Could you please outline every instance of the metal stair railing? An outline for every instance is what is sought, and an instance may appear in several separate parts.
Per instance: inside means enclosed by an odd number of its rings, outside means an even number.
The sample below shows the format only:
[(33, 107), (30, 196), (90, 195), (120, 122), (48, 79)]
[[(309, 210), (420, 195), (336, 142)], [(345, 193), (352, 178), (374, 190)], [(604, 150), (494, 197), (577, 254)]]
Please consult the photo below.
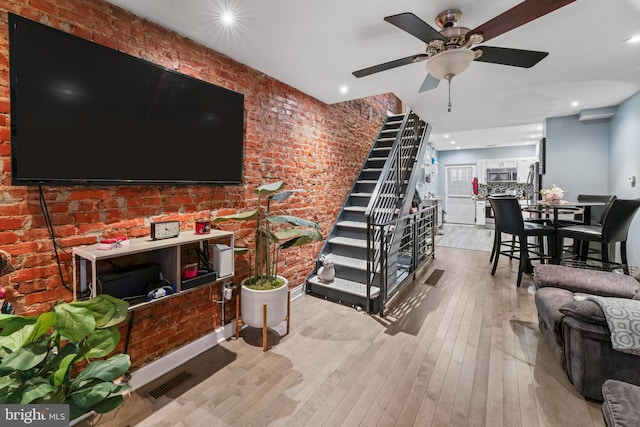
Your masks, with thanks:
[[(420, 150), (427, 128), (426, 124), (413, 112), (409, 112), (404, 117), (388, 158), (384, 166), (365, 212), (367, 220), (367, 263), (366, 310), (370, 313), (370, 303), (371, 289), (376, 271), (385, 272), (387, 266), (388, 252), (384, 252), (386, 245), (380, 244), (382, 236), (387, 236), (387, 230), (373, 226), (375, 224), (386, 224), (391, 227), (393, 220), (401, 214), (402, 196), (407, 187), (416, 159), (416, 155)], [(381, 283), (386, 283), (386, 276), (383, 280), (381, 273)], [(390, 231), (395, 231), (395, 224)], [(379, 264), (381, 269), (376, 270)]]
[[(397, 286), (391, 294), (386, 282), (388, 276), (387, 271), (388, 265), (387, 260), (392, 257), (402, 255), (407, 260), (406, 277), (412, 274), (412, 279), (416, 280), (415, 272), (423, 263), (435, 258), (435, 240), (437, 225), (437, 205), (433, 205), (416, 212), (382, 223), (370, 223), (371, 229), (377, 230), (377, 240), (371, 243), (380, 249), (381, 254), (378, 266), (380, 270), (380, 297), (378, 315), (384, 316), (385, 304), (397, 290)], [(401, 246), (393, 245), (394, 237), (398, 232), (403, 236)], [(367, 306), (368, 313), (371, 307)]]

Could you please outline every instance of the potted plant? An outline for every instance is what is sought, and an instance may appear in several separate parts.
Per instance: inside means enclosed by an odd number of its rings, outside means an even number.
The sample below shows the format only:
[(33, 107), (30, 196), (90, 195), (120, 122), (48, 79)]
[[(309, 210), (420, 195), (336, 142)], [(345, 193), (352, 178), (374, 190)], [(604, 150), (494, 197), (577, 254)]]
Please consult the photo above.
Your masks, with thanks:
[[(322, 234), (318, 231), (319, 225), (315, 222), (288, 215), (271, 215), (271, 202), (281, 202), (302, 190), (283, 190), (286, 183), (279, 181), (261, 185), (253, 191), (258, 195), (256, 208), (250, 211), (213, 218), (213, 223), (228, 221), (255, 221), (255, 255), (253, 259), (252, 274), (242, 282), (241, 299), (242, 322), (251, 327), (263, 327), (263, 304), (267, 303), (267, 327), (272, 327), (286, 319), (288, 287), (286, 279), (278, 275), (280, 250), (291, 247), (300, 246), (310, 242), (322, 240)], [(247, 252), (248, 248), (236, 248), (236, 252)]]
[(0, 313), (0, 404), (69, 404), (71, 420), (89, 412), (106, 413), (120, 405), (124, 399), (123, 395), (129, 386), (125, 384), (116, 384), (114, 380), (126, 373), (131, 365), (127, 354), (116, 354), (105, 360), (90, 361), (90, 359), (104, 358), (114, 350), (120, 339), (120, 333), (116, 326), (127, 317), (129, 303), (105, 294), (89, 300), (58, 304), (49, 311), (34, 317)]

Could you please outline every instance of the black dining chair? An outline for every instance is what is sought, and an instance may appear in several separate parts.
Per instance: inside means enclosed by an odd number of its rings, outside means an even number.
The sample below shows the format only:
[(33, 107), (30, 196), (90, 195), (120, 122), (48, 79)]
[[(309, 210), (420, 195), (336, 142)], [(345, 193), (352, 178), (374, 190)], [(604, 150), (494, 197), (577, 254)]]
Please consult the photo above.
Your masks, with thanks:
[[(611, 206), (611, 204), (617, 197), (614, 195), (600, 195), (580, 194), (577, 198), (577, 202), (601, 202), (606, 204), (602, 206), (593, 206), (583, 209), (582, 213), (575, 215), (574, 219), (570, 220), (563, 219), (558, 221), (558, 226), (561, 227), (584, 224), (584, 215), (586, 215), (586, 209), (589, 209), (590, 217), (589, 224), (601, 226)], [(589, 241), (574, 240), (571, 245), (564, 248), (564, 250), (571, 249), (574, 255), (583, 258), (587, 257), (589, 250)], [(591, 253), (600, 253), (599, 249), (594, 249)]]
[(626, 246), (629, 228), (634, 217), (640, 207), (640, 199), (614, 199), (605, 214), (602, 225), (590, 224), (573, 225), (559, 228), (557, 234), (557, 244), (556, 251), (558, 251), (559, 257), (562, 258), (562, 249), (564, 238), (570, 238), (576, 240), (587, 242), (599, 242), (601, 246), (601, 255), (599, 259), (587, 256), (581, 257), (582, 261), (593, 260), (601, 261), (605, 265), (611, 263), (618, 264), (610, 260), (609, 253), (612, 245), (619, 242), (620, 246), (621, 263), (624, 268), (626, 273), (628, 273), (628, 264)]
[[(516, 239), (515, 235), (511, 236), (510, 240), (503, 240), (500, 232), (495, 231), (493, 244), (489, 262), (492, 263), (494, 258), (497, 251), (500, 246), (511, 246), (512, 251), (510, 255), (505, 251), (503, 249), (503, 255), (505, 255), (512, 259), (515, 257), (514, 254), (517, 250), (513, 248), (517, 248), (515, 239)], [(552, 219), (539, 217), (535, 218), (525, 218), (523, 214), (523, 216), (525, 223), (533, 223), (545, 225), (553, 225)], [(489, 197), (500, 198), (515, 198), (515, 195), (494, 195)], [(542, 245), (542, 238), (540, 238), (540, 245)]]
[[(519, 260), (516, 286), (521, 286), (522, 274), (526, 271), (531, 271), (531, 261), (536, 260), (543, 262), (554, 260), (555, 242), (555, 227), (548, 225), (525, 221), (518, 200), (514, 197), (490, 197), (489, 198), (495, 216), (495, 233), (499, 235), (503, 233), (512, 235), (513, 239), (504, 241), (498, 238), (498, 246), (494, 254), (491, 274), (495, 275), (500, 254)], [(548, 251), (544, 251), (543, 237), (547, 240)], [(528, 237), (536, 237), (536, 242), (532, 243), (528, 241)]]

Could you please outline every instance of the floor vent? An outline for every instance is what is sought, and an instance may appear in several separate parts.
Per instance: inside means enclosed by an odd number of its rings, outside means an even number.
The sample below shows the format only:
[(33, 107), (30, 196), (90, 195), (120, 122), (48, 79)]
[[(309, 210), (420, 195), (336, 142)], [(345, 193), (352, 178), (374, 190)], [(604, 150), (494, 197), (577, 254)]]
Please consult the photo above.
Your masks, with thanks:
[(186, 371), (182, 371), (151, 391), (149, 394), (156, 399), (158, 399), (172, 390), (181, 384), (193, 377), (193, 375)]
[(426, 280), (423, 284), (434, 286), (436, 286), (438, 282), (442, 276), (444, 272), (444, 270), (440, 269), (435, 269)]

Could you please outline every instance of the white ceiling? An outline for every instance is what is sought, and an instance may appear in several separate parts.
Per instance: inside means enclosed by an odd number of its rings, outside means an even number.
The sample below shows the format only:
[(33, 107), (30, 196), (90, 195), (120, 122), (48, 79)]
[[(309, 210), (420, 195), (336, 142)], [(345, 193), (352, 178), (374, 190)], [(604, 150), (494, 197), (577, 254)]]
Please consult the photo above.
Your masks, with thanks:
[[(541, 125), (545, 118), (577, 114), (582, 110), (617, 105), (640, 89), (640, 44), (624, 44), (625, 40), (640, 32), (640, 0), (579, 0), (491, 40), (485, 45), (550, 52), (548, 56), (531, 69), (476, 62), (451, 82), (452, 112), (447, 112), (448, 92), (447, 82), (443, 80), (435, 90), (417, 93), (426, 75), (424, 62), (407, 65), (358, 79), (352, 75), (352, 71), (423, 52), (424, 43), (382, 19), (387, 16), (410, 11), (435, 28), (434, 17), (443, 10), (454, 7), (463, 10), (461, 25), (472, 29), (518, 4), (520, 0), (430, 0), (325, 0), (321, 1), (301, 0), (238, 1), (220, 0), (109, 0), (113, 3), (160, 24), (329, 104), (389, 92), (396, 94), (405, 104), (433, 126), (431, 139), (438, 149), (475, 148), (491, 145), (518, 145), (537, 140), (542, 134)], [(231, 10), (236, 14), (236, 25), (228, 28), (220, 20), (221, 12)], [(571, 107), (571, 101), (579, 101), (579, 107)], [(349, 88), (345, 95), (340, 92), (342, 86)]]

